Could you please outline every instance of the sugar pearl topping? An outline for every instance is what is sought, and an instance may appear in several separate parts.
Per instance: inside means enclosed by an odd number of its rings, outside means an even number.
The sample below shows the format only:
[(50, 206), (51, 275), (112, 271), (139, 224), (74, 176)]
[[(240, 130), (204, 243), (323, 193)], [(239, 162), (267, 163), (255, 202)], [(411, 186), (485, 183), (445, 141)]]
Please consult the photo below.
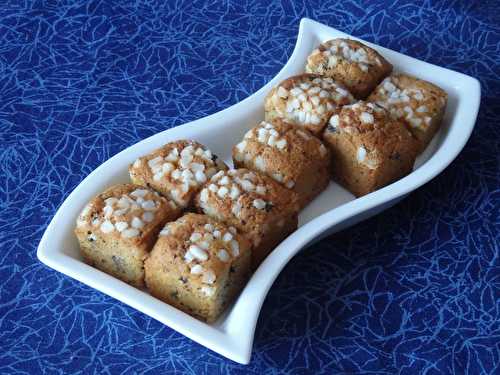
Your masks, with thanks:
[(221, 171), (212, 177), (209, 185), (200, 191), (200, 203), (203, 209), (209, 209), (209, 199), (210, 193), (215, 194), (222, 199), (229, 199), (231, 203), (231, 212), (237, 217), (241, 215), (242, 204), (240, 199), (243, 194), (250, 194), (253, 198), (253, 207), (260, 210), (266, 210), (272, 206), (272, 202), (268, 202), (264, 199), (267, 192), (266, 186), (258, 184), (256, 173), (250, 172), (244, 172), (236, 170), (230, 170), (226, 172)]
[(430, 125), (431, 119), (428, 108), (424, 103), (426, 99), (421, 89), (412, 87), (408, 87), (401, 89), (398, 85), (397, 78), (391, 77), (386, 77), (378, 87), (377, 92), (378, 95), (377, 104), (387, 109), (393, 118), (400, 119), (405, 119), (412, 127), (417, 128), (425, 129)]
[(343, 106), (341, 111), (330, 118), (327, 130), (331, 132), (338, 132), (339, 125), (344, 131), (349, 133), (353, 131), (351, 127), (358, 123), (362, 126), (357, 130), (368, 129), (370, 125), (377, 127), (381, 123), (376, 121), (378, 117), (380, 120), (380, 116), (376, 113), (384, 114), (385, 110), (381, 107), (373, 103), (361, 101), (353, 104)]
[(236, 146), (238, 150), (242, 153), (244, 152), (247, 146), (247, 140), (255, 140), (260, 143), (268, 146), (277, 148), (277, 149), (282, 151), (286, 150), (287, 145), (287, 140), (277, 130), (272, 124), (264, 121), (262, 121), (257, 127), (247, 132), (245, 136), (243, 141)]
[[(272, 98), (275, 108), (278, 113), (282, 117), (299, 124), (321, 125), (326, 121), (325, 117), (339, 105), (347, 104), (354, 100), (351, 94), (345, 89), (337, 84), (329, 77), (308, 76), (293, 81), (293, 86), (287, 89), (284, 84), (286, 81), (278, 86)], [(268, 140), (268, 139), (263, 131), (261, 138)]]
[(136, 189), (131, 192), (117, 196), (106, 198), (101, 212), (93, 211), (90, 204), (86, 206), (80, 215), (77, 220), (77, 225), (82, 226), (88, 224), (99, 229), (102, 233), (107, 234), (116, 231), (124, 238), (131, 238), (138, 237), (141, 233), (141, 229), (149, 222), (154, 220), (155, 214), (161, 204), (160, 198), (156, 193), (143, 189)]
[[(151, 172), (153, 177), (153, 181), (160, 183), (167, 180), (175, 184), (179, 187), (171, 190), (172, 197), (178, 204), (185, 205), (187, 202), (181, 197), (189, 191), (191, 187), (199, 187), (204, 183), (220, 169), (222, 168), (222, 162), (209, 150), (196, 145), (187, 143), (184, 147), (176, 147), (170, 150), (168, 154), (155, 156), (147, 161), (147, 165)], [(133, 163), (133, 168), (139, 168), (142, 164)]]
[[(198, 225), (194, 227), (187, 241), (187, 248), (183, 256), (184, 261), (189, 267), (191, 275), (199, 275), (200, 279), (203, 284), (210, 285), (214, 284), (216, 280), (216, 275), (207, 262), (212, 257), (216, 257), (220, 262), (227, 263), (239, 255), (239, 244), (235, 237), (236, 231), (234, 227), (227, 228), (219, 225), (215, 225), (208, 223), (204, 225)], [(177, 224), (176, 222), (165, 225), (159, 236), (168, 236), (173, 234), (174, 228)]]
[(374, 169), (377, 167), (377, 163), (375, 159), (370, 156), (372, 156), (364, 146), (360, 146), (357, 151), (357, 160), (359, 163), (364, 165), (370, 169)]
[[(349, 63), (355, 64), (364, 72), (368, 72), (370, 66), (382, 66), (382, 61), (374, 54), (369, 54), (367, 47), (361, 46), (353, 43), (349, 43), (344, 40), (339, 39), (335, 39), (324, 43), (318, 48), (314, 50), (308, 59), (308, 63), (306, 67), (306, 72), (324, 72), (325, 68), (330, 69), (335, 67), (342, 61), (346, 61)], [(318, 65), (313, 64), (317, 56), (321, 56), (323, 63)]]

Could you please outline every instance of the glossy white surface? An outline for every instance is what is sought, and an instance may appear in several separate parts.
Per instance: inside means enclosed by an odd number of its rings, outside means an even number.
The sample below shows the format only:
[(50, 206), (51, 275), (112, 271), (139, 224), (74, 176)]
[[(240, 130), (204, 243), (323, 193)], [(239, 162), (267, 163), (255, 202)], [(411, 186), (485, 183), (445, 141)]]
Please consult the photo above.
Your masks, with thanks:
[(350, 193), (333, 183), (300, 214), (300, 228), (277, 247), (254, 274), (237, 300), (216, 324), (208, 325), (191, 317), (151, 296), (147, 292), (134, 288), (83, 263), (73, 231), (76, 217), (87, 201), (110, 185), (128, 180), (127, 167), (134, 160), (169, 141), (179, 139), (194, 139), (206, 145), (218, 155), (229, 161), (231, 148), (247, 130), (263, 118), (263, 99), (271, 87), (287, 77), (302, 72), (307, 56), (320, 42), (337, 37), (353, 37), (308, 19), (302, 19), (295, 50), (288, 63), (267, 85), (245, 100), (223, 111), (190, 123), (159, 133), (136, 144), (119, 153), (104, 163), (82, 181), (63, 203), (49, 225), (38, 247), (38, 258), (50, 267), (109, 295), (156, 319), (195, 341), (237, 362), (248, 363), (250, 359), (256, 322), (265, 296), (279, 273), (285, 265), (298, 251), (325, 236), (369, 217), (394, 204), (410, 192), (433, 178), (449, 165), (465, 145), (474, 126), (480, 102), (480, 85), (476, 79), (456, 72), (432, 65), (369, 43), (387, 58), (397, 69), (437, 84), (449, 93), (449, 103), (442, 128), (426, 150), (418, 159), (413, 172), (406, 177), (382, 189), (356, 200)]

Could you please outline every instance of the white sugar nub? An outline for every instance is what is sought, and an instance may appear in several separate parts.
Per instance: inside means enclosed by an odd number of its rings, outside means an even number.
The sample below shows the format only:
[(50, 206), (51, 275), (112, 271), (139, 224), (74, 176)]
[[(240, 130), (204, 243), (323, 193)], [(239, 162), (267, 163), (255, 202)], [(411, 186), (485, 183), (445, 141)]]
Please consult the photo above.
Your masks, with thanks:
[(133, 168), (138, 169), (136, 168), (140, 168), (142, 163), (140, 157), (138, 160), (137, 158), (133, 164)]
[(287, 146), (287, 142), (286, 139), (282, 139), (276, 142), (276, 147), (281, 150), (282, 150)]
[(164, 159), (169, 162), (173, 162), (178, 160), (178, 152), (176, 148), (175, 149), (171, 151), (167, 157)]
[(236, 148), (237, 148), (239, 152), (244, 152), (245, 149), (247, 145), (247, 142), (245, 141), (241, 141), (241, 142), (237, 144)]
[(218, 184), (221, 185), (227, 185), (231, 182), (230, 181), (228, 176), (223, 176), (220, 180), (219, 178)]
[(210, 245), (209, 241), (200, 241), (199, 243), (198, 241), (198, 245), (201, 249), (208, 250), (210, 246)]
[(200, 201), (203, 203), (207, 203), (209, 197), (208, 192), (208, 190), (207, 189), (203, 189), (200, 194)]
[(188, 250), (185, 254), (184, 256), (184, 260), (188, 263), (189, 263), (195, 259), (193, 258), (195, 258), (193, 254)]
[(228, 242), (232, 240), (233, 239), (233, 235), (231, 233), (227, 232), (226, 232), (223, 237), (222, 239), (224, 242)]
[(230, 259), (230, 257), (228, 253), (225, 249), (220, 249), (217, 253), (217, 257), (223, 262), (228, 262)]
[(423, 113), (428, 112), (428, 110), (427, 106), (423, 105), (419, 107), (416, 110), (416, 112)]
[(295, 186), (295, 182), (291, 180), (289, 181), (284, 185), (288, 188), (291, 189)]
[(266, 187), (264, 186), (260, 185), (256, 187), (256, 191), (257, 193), (262, 195), (266, 194)]
[(213, 230), (213, 236), (218, 239), (220, 239), (222, 235), (220, 231), (219, 230), (215, 230), (214, 232)]
[(264, 200), (260, 199), (255, 199), (253, 202), (253, 206), (256, 208), (261, 210), (265, 208), (266, 206), (266, 202)]
[(128, 223), (123, 221), (115, 223), (115, 227), (118, 232), (122, 232), (124, 230), (128, 227)]
[(203, 155), (205, 159), (210, 160), (212, 159), (213, 155), (211, 151), (209, 150), (205, 150), (204, 153), (204, 155)]
[(80, 213), (80, 215), (78, 215), (82, 218), (85, 218), (90, 211), (91, 210), (91, 206), (88, 204), (87, 204)]
[(235, 186), (233, 185), (230, 192), (230, 197), (233, 201), (234, 200), (238, 198), (240, 194), (240, 190)]
[(288, 95), (288, 91), (284, 88), (281, 86), (280, 85), (277, 92), (279, 97), (284, 98), (286, 98)]
[(111, 197), (104, 200), (104, 201), (107, 206), (111, 206), (118, 201), (118, 199), (114, 197)]
[(329, 123), (333, 128), (337, 128), (339, 125), (339, 115), (335, 114), (337, 115), (334, 115), (330, 118)]
[(200, 233), (196, 232), (195, 232), (193, 233), (192, 233), (189, 240), (192, 242), (196, 242), (202, 239), (202, 235)]
[(103, 209), (104, 216), (107, 218), (111, 217), (111, 215), (112, 215), (114, 211), (112, 207), (110, 206), (105, 206)]
[(129, 229), (125, 229), (122, 233), (122, 236), (125, 238), (130, 238), (137, 237), (139, 234), (139, 230), (135, 228), (127, 228)]
[(108, 219), (101, 224), (100, 228), (103, 233), (107, 233), (106, 234), (111, 232), (114, 231), (115, 227)]
[(267, 143), (270, 146), (274, 146), (276, 143), (276, 137), (272, 135), (268, 138)]
[(254, 190), (254, 186), (250, 181), (246, 180), (241, 180), (240, 182), (242, 187), (245, 191), (249, 192)]
[(137, 198), (138, 197), (144, 197), (148, 192), (148, 190), (144, 189), (137, 189), (132, 192), (129, 194)]
[(155, 210), (156, 208), (155, 202), (151, 200), (146, 200), (148, 201), (144, 201), (141, 205), (144, 210), (151, 211)]
[(127, 198), (122, 196), (119, 200), (118, 199), (117, 206), (120, 208), (128, 208), (130, 207), (130, 203), (128, 199)]
[(241, 212), (242, 207), (240, 203), (239, 202), (235, 202), (232, 206), (231, 211), (236, 217), (239, 217)]
[(148, 166), (151, 168), (158, 164), (160, 164), (163, 160), (164, 159), (160, 156), (158, 156), (148, 161)]
[(162, 172), (165, 173), (169, 173), (174, 169), (174, 165), (168, 162), (162, 165)]
[(190, 273), (193, 274), (197, 275), (198, 274), (202, 274), (204, 270), (202, 266), (198, 264), (191, 266), (191, 268)]
[(205, 261), (208, 259), (208, 255), (207, 254), (204, 250), (199, 247), (195, 245), (191, 245), (188, 250), (195, 258), (201, 261)]
[(181, 175), (181, 171), (179, 169), (175, 169), (171, 174), (172, 178), (175, 179), (180, 179)]
[(229, 190), (228, 191), (227, 187), (223, 186), (218, 189), (217, 195), (221, 198), (223, 198), (228, 194)]
[(212, 232), (214, 230), (214, 226), (212, 224), (208, 223), (204, 225), (204, 229), (209, 232)]
[(211, 177), (211, 180), (214, 181), (215, 181), (224, 175), (224, 171), (220, 171), (218, 172)]
[(372, 124), (374, 121), (374, 119), (373, 115), (367, 112), (362, 112), (360, 116), (361, 123), (362, 122), (366, 124)]
[(199, 183), (203, 183), (207, 181), (207, 178), (204, 172), (202, 171), (196, 171), (195, 174), (195, 180)]
[(206, 270), (203, 274), (202, 278), (202, 282), (206, 284), (212, 284), (215, 282), (216, 278), (216, 277), (215, 273), (211, 270)]
[(236, 240), (232, 240), (230, 243), (232, 255), (236, 257), (237, 256), (239, 255), (239, 244)]
[(118, 216), (125, 215), (129, 210), (129, 208), (121, 208), (123, 209), (119, 209), (115, 211), (114, 212), (114, 216)]
[(162, 236), (166, 236), (170, 235), (170, 229), (169, 225), (167, 225), (160, 231), (159, 235)]
[(364, 161), (367, 153), (366, 149), (362, 146), (358, 148), (357, 153), (357, 158), (358, 162), (360, 162)]
[(424, 97), (421, 91), (420, 90), (416, 90), (413, 96), (414, 96), (415, 99), (419, 101), (424, 99)]
[(139, 218), (138, 217), (134, 217), (131, 222), (132, 227), (139, 229), (143, 227), (144, 226), (144, 222)]
[(153, 221), (154, 217), (154, 214), (152, 212), (146, 211), (148, 212), (144, 212), (142, 216), (143, 221), (148, 222), (149, 222)]
[(274, 173), (272, 176), (275, 180), (279, 182), (283, 182), (283, 175), (279, 173)]
[(261, 156), (257, 156), (254, 161), (255, 166), (258, 170), (263, 171), (267, 170), (266, 169), (266, 165), (264, 160)]

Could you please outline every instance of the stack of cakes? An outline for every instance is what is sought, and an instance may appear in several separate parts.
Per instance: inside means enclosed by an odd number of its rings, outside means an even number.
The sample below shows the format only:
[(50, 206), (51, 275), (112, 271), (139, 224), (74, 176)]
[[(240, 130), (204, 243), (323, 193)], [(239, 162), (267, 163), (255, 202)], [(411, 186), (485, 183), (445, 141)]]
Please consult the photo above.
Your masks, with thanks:
[(180, 140), (169, 143), (134, 161), (129, 168), (131, 183), (112, 186), (89, 202), (78, 217), (75, 232), (80, 244), (82, 256), (87, 263), (136, 287), (146, 287), (152, 295), (204, 321), (214, 322), (239, 293), (251, 274), (276, 246), (297, 228), (299, 212), (327, 187), (331, 178), (357, 196), (362, 196), (389, 184), (411, 172), (417, 155), (425, 148), (439, 128), (446, 108), (447, 94), (435, 85), (408, 75), (392, 73), (392, 65), (373, 49), (357, 41), (346, 39), (335, 39), (321, 44), (308, 57), (304, 73), (284, 80), (269, 92), (264, 103), (265, 120), (255, 124), (232, 148), (233, 168), (230, 168), (205, 146), (193, 140)]

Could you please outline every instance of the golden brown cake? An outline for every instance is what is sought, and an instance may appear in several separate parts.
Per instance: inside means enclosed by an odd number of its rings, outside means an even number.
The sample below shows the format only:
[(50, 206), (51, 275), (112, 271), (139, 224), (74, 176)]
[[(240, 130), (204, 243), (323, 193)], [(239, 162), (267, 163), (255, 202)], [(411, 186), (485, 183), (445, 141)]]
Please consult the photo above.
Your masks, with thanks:
[(181, 140), (169, 143), (145, 156), (139, 158), (128, 168), (132, 182), (144, 186), (150, 187), (176, 202), (180, 206), (184, 208), (190, 205), (194, 196), (205, 182), (218, 171), (228, 168), (220, 159), (203, 145), (194, 141)]
[(403, 121), (408, 127), (413, 134), (419, 141), (421, 150), (425, 149), (439, 128), (441, 124), (445, 111), (447, 102), (447, 93), (437, 86), (429, 82), (404, 74), (393, 74), (383, 80), (373, 93), (369, 96), (368, 100), (377, 104), (387, 109), (393, 118)]
[(237, 295), (245, 284), (250, 274), (251, 258), (250, 244), (245, 238), (237, 233), (235, 227), (228, 227), (204, 215), (192, 214), (187, 214), (174, 222), (168, 223), (160, 233), (159, 238), (145, 263), (145, 275), (146, 283), (152, 295), (198, 318), (208, 322), (214, 322), (228, 305)]
[(409, 131), (400, 123), (390, 117), (387, 111), (373, 103), (360, 102), (341, 108), (333, 115), (324, 134), (325, 143), (329, 146), (332, 153), (332, 162), (334, 179), (358, 197), (367, 194), (393, 182), (411, 172), (418, 150), (418, 144)]
[(276, 119), (272, 124), (264, 121), (246, 133), (243, 140), (233, 147), (233, 161), (236, 168), (247, 168), (267, 175), (298, 194), (300, 207), (304, 207), (322, 191), (327, 187), (330, 180), (330, 152), (319, 139), (313, 136), (306, 130), (285, 123)]
[(299, 207), (297, 194), (281, 185), (267, 176), (245, 169), (221, 171), (214, 175), (197, 196), (195, 202), (198, 209), (210, 217), (235, 227), (250, 240), (253, 246), (252, 251), (253, 265), (255, 269), (269, 253), (285, 238), (297, 228)]
[(301, 74), (284, 80), (270, 91), (265, 100), (265, 120), (269, 122), (278, 119), (290, 124), (305, 128), (315, 135), (320, 136), (330, 117), (332, 112), (339, 106), (351, 103), (355, 100), (350, 93), (341, 85), (335, 82), (330, 78), (312, 74)]
[(77, 219), (75, 233), (78, 239), (84, 260), (91, 265), (132, 285), (139, 287), (143, 286), (144, 280), (143, 262), (156, 240), (158, 233), (165, 223), (176, 219), (180, 214), (180, 210), (174, 202), (169, 201), (152, 190), (131, 184), (114, 185), (94, 198), (85, 206)]
[(364, 99), (371, 93), (378, 83), (392, 71), (392, 65), (386, 60), (375, 50), (355, 40), (338, 38), (331, 40), (321, 44), (309, 55), (305, 69), (306, 72), (324, 75), (332, 78), (336, 81), (342, 84), (358, 99)]

